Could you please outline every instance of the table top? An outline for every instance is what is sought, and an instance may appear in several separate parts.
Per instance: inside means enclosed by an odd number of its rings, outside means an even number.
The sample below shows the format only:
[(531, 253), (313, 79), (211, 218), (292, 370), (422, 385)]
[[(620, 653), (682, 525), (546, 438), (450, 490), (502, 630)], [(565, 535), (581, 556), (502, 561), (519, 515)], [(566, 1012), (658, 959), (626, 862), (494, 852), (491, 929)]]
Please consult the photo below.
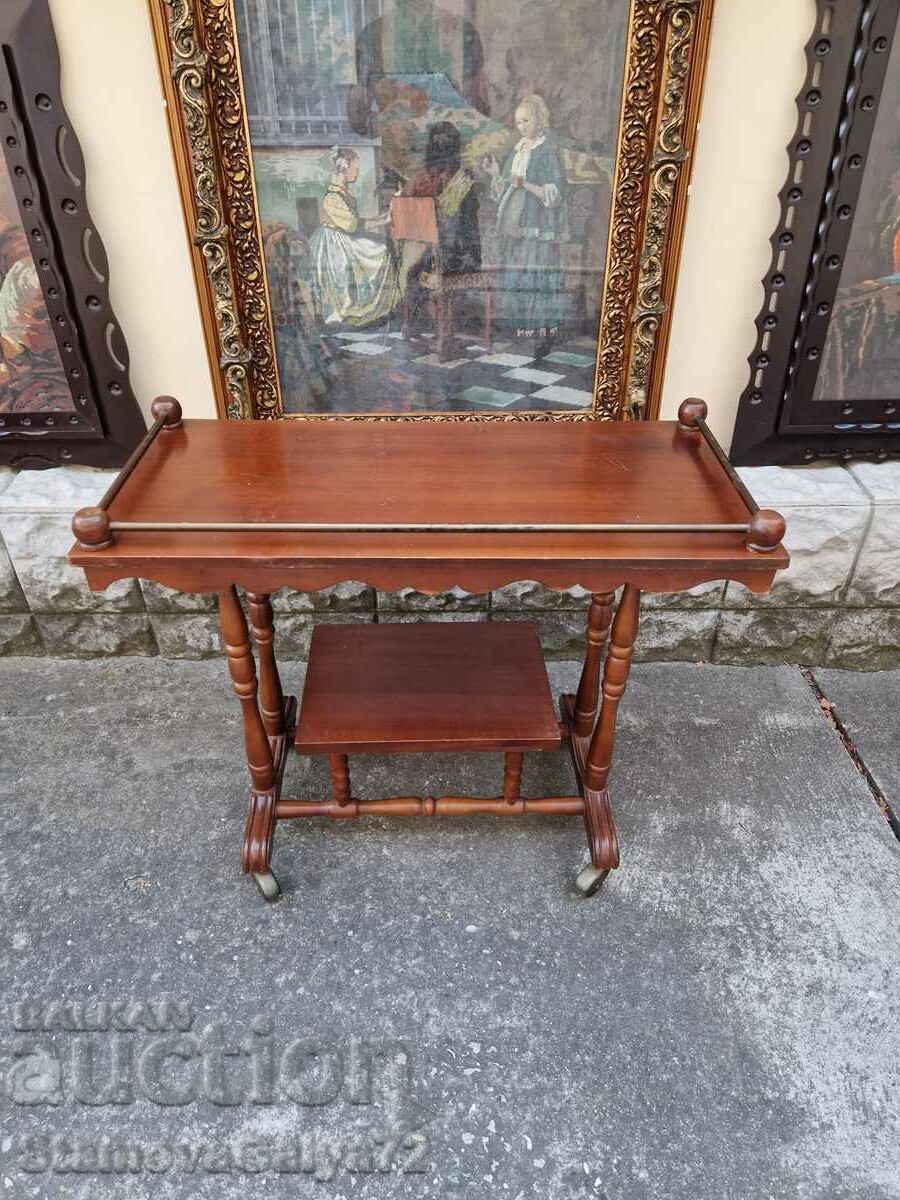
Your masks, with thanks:
[[(683, 431), (676, 422), (232, 422), (187, 420), (180, 427), (159, 432), (109, 508), (111, 522), (290, 523), (421, 523), (431, 525), (746, 524), (751, 514), (734, 484), (698, 431)], [(526, 578), (564, 589), (579, 584), (597, 592), (629, 580), (650, 590), (678, 590), (709, 579), (733, 578), (763, 592), (789, 560), (782, 546), (766, 554), (748, 549), (740, 532), (496, 532), (403, 532), (141, 531), (122, 529), (104, 549), (73, 548), (69, 560), (85, 569), (91, 587), (102, 588), (116, 578), (140, 576), (189, 591), (211, 591), (234, 582), (262, 592), (284, 584), (308, 591), (350, 578), (386, 589), (408, 586), (435, 592), (455, 585), (477, 592)]]

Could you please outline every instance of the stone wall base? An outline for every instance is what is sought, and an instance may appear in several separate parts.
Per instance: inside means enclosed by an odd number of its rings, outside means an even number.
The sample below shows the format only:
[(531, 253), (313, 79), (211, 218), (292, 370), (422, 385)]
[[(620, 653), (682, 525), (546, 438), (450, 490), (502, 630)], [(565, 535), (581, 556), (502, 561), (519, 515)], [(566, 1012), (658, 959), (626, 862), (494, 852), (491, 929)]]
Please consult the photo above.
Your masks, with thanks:
[[(752, 665), (791, 663), (872, 670), (900, 667), (900, 611), (888, 609), (795, 609), (746, 613), (714, 610), (701, 612), (679, 609), (644, 609), (635, 652), (635, 661), (700, 661)], [(216, 613), (153, 613), (0, 614), (0, 656), (9, 655), (91, 658), (131, 655), (186, 659), (216, 658), (222, 653)], [(366, 612), (276, 614), (277, 651), (285, 660), (305, 660), (314, 623), (431, 620), (529, 620), (535, 624), (547, 659), (571, 659), (583, 657), (586, 613), (566, 610), (461, 611), (450, 613), (406, 613), (373, 609)]]
[[(703, 585), (686, 593), (645, 597), (636, 657), (645, 661), (684, 660), (748, 664), (792, 662), (867, 670), (900, 666), (900, 463), (839, 467), (757, 468), (741, 471), (759, 503), (784, 512), (792, 564), (764, 597), (725, 581)], [(119, 581), (102, 594), (88, 592), (82, 574), (67, 565), (70, 515), (80, 506), (96, 502), (113, 475), (83, 467), (17, 474), (0, 469), (0, 655), (47, 655), (70, 658), (146, 655), (195, 659), (221, 654), (214, 595), (185, 595), (149, 581)], [(285, 659), (305, 659), (314, 623), (326, 621), (529, 620), (535, 622), (547, 658), (565, 659), (582, 657), (588, 594), (580, 587), (558, 594), (529, 581), (519, 581), (489, 594), (471, 595), (455, 589), (431, 598), (407, 589), (394, 593), (377, 592), (362, 582), (348, 582), (308, 595), (283, 590), (274, 597), (279, 652)]]

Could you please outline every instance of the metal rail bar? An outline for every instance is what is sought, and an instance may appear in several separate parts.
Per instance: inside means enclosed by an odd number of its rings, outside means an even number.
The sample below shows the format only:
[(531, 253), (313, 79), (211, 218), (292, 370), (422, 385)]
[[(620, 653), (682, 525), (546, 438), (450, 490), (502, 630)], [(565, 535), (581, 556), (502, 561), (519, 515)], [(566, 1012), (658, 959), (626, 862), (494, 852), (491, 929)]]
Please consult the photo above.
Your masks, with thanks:
[(449, 533), (614, 533), (618, 532), (675, 533), (748, 533), (748, 523), (680, 524), (615, 523), (585, 523), (577, 524), (555, 523), (519, 524), (493, 523), (305, 522), (194, 522), (110, 521), (110, 531), (189, 532), (300, 532)]
[(126, 462), (98, 503), (97, 508), (107, 510), (140, 461), (146, 451), (159, 433), (166, 421), (167, 413), (161, 413), (155, 420)]
[(741, 479), (721, 446), (707, 425), (704, 418), (697, 416), (695, 420), (696, 426), (700, 431), (710, 449), (749, 509), (752, 515), (759, 511), (759, 506)]

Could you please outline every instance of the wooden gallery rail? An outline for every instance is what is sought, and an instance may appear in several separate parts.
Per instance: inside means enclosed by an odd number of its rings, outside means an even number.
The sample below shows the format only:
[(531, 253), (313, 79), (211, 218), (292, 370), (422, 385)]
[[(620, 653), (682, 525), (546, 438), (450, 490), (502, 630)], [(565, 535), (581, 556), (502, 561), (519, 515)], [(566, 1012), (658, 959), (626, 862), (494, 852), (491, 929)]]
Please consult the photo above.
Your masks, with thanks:
[[(590, 895), (620, 860), (608, 789), (618, 708), (626, 686), (638, 628), (641, 591), (677, 591), (709, 580), (731, 578), (763, 592), (786, 562), (781, 515), (758, 508), (708, 428), (703, 401), (684, 401), (677, 422), (404, 424), (183, 421), (178, 401), (162, 396), (151, 406), (155, 423), (99, 504), (79, 511), (72, 521), (77, 543), (69, 555), (96, 591), (123, 577), (149, 578), (184, 591), (218, 592), (221, 629), (234, 688), (241, 705), (250, 785), (242, 864), (269, 900), (281, 892), (270, 865), (276, 821), (313, 816), (409, 815), (583, 813), (591, 860), (576, 878), (579, 891)], [(311, 591), (353, 579), (386, 591), (408, 586), (431, 594), (456, 586), (478, 593), (528, 579), (558, 590), (580, 585), (590, 592), (585, 659), (576, 695), (562, 695), (557, 717), (533, 625), (519, 621), (315, 626), (301, 705), (284, 694), (276, 660), (272, 592), (282, 586)], [(501, 751), (505, 756), (502, 794), (492, 799), (451, 795), (362, 800), (351, 794), (350, 754), (450, 751)], [(571, 752), (578, 792), (535, 799), (521, 796), (524, 753), (557, 749), (565, 740)], [(282, 798), (282, 779), (290, 743), (301, 753), (328, 756), (332, 781), (331, 800)], [(247, 616), (237, 592), (246, 592)]]

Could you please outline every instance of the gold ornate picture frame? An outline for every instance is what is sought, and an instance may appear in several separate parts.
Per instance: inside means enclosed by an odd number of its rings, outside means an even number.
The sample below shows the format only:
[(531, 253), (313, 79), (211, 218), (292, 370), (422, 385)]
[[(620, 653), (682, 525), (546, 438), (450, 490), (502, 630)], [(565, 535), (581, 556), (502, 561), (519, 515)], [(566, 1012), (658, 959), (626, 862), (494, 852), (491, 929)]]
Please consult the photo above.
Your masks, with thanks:
[[(621, 0), (626, 11), (618, 130), (596, 344), (585, 401), (577, 407), (531, 409), (526, 396), (503, 408), (448, 411), (288, 411), (280, 379), (272, 303), (244, 83), (235, 0), (148, 0), (155, 38), (218, 412), (228, 418), (479, 420), (654, 418), (658, 413), (672, 301), (678, 269), (690, 171), (714, 0)], [(502, 367), (525, 361), (524, 356), (497, 354)], [(549, 387), (547, 394), (566, 393), (567, 389)]]

